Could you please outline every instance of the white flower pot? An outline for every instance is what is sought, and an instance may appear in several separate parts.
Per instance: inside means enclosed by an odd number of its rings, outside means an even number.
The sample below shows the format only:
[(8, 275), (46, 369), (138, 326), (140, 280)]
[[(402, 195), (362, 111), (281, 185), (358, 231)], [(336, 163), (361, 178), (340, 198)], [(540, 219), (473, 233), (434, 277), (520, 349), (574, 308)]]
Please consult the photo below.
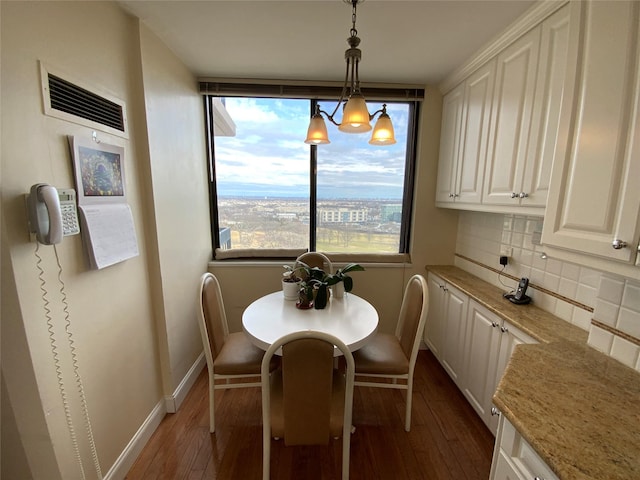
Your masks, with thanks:
[(332, 288), (334, 297), (339, 299), (344, 297), (345, 293), (344, 285), (343, 282), (339, 282), (332, 286)]
[(298, 295), (300, 287), (299, 282), (285, 282), (283, 279), (282, 283), (282, 287), (283, 293), (285, 300), (298, 300)]

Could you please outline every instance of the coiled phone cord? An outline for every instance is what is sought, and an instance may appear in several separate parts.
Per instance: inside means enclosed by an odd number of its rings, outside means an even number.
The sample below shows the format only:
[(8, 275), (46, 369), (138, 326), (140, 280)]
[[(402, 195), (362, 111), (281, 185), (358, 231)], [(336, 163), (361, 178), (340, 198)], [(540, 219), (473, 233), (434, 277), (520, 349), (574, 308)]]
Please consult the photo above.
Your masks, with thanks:
[[(46, 287), (45, 273), (42, 264), (42, 259), (39, 253), (39, 242), (36, 242), (35, 255), (37, 260), (36, 264), (39, 274), (40, 288), (44, 304), (45, 316), (59, 389), (61, 395), (67, 427), (70, 435), (75, 457), (79, 467), (83, 480), (87, 480), (79, 448), (76, 432), (74, 427), (66, 388), (63, 381), (63, 376), (58, 347), (54, 328), (51, 308)], [(65, 325), (65, 332), (67, 336), (77, 389), (79, 395), (93, 462), (99, 480), (103, 479), (96, 448), (90, 420), (86, 398), (81, 377), (79, 371), (79, 366), (74, 339), (71, 330), (70, 314), (64, 282), (62, 278), (62, 268), (56, 246), (53, 244), (58, 270), (58, 278), (62, 300)]]
[(62, 296), (63, 309), (65, 322), (65, 331), (67, 335), (76, 383), (77, 390), (81, 401), (82, 410), (93, 462), (99, 480), (103, 478), (100, 466), (91, 425), (86, 398), (81, 377), (79, 371), (79, 365), (76, 352), (75, 342), (71, 330), (71, 326), (69, 308), (66, 294), (64, 281), (62, 279), (62, 268), (55, 243), (53, 246), (58, 267), (58, 279), (60, 283), (60, 292)]
[(35, 255), (37, 260), (36, 265), (39, 272), (40, 288), (44, 304), (45, 316), (54, 363), (58, 383), (58, 387), (61, 395), (67, 427), (71, 438), (75, 456), (81, 472), (83, 480), (87, 478), (83, 466), (76, 435), (72, 420), (66, 389), (63, 380), (62, 371), (55, 334), (48, 295), (46, 288), (45, 273), (42, 264), (42, 259), (39, 254), (39, 242), (36, 242)]

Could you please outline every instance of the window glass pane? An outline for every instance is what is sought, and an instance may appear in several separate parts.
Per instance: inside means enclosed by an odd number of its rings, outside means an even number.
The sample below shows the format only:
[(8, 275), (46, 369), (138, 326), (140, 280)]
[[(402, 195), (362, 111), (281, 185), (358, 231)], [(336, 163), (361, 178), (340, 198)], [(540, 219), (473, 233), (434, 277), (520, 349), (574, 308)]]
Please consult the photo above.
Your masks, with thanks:
[[(326, 122), (331, 144), (317, 146), (317, 232), (316, 249), (320, 251), (337, 252), (399, 253), (407, 139), (409, 116), (409, 104), (387, 104), (387, 111), (393, 123), (397, 143), (390, 146), (379, 146), (369, 145), (371, 131), (358, 134), (341, 133), (334, 124)], [(335, 102), (320, 102), (321, 109), (331, 113), (335, 107)], [(370, 114), (382, 108), (382, 104), (367, 102)], [(336, 120), (342, 119), (339, 111)], [(371, 124), (375, 127), (376, 117)]]
[(309, 244), (309, 183), (310, 173), (309, 146), (303, 143), (305, 137), (310, 115), (310, 100), (239, 98), (224, 98), (225, 107), (236, 125), (236, 135), (232, 137), (215, 136), (215, 164), (220, 242), (222, 248), (307, 248)]

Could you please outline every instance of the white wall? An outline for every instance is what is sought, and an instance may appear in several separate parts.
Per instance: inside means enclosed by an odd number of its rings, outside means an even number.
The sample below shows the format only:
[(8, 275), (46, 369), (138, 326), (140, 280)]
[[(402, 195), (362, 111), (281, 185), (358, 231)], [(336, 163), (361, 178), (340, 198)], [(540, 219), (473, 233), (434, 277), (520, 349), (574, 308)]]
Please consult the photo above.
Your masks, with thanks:
[[(92, 129), (43, 115), (38, 60), (75, 79), (126, 102), (129, 139), (98, 131), (100, 141), (124, 147), (128, 202), (131, 206), (141, 255), (97, 272), (86, 267), (80, 235), (65, 238), (56, 248), (62, 267), (73, 335), (102, 473), (106, 474), (114, 465), (126, 471), (121, 455), (151, 413), (164, 411), (165, 396), (171, 396), (202, 350), (194, 317), (197, 279), (205, 269), (209, 248), (206, 179), (201, 176), (205, 165), (202, 135), (202, 113), (195, 81), (165, 48), (138, 27), (138, 23), (112, 2), (1, 2), (2, 200), (2, 372), (5, 386), (2, 403), (13, 416), (25, 456), (2, 454), (2, 471), (6, 478), (21, 478), (28, 469), (36, 479), (80, 478), (63, 411), (44, 313), (33, 242), (29, 243), (23, 194), (35, 183), (46, 182), (58, 187), (74, 187), (74, 178), (66, 135), (91, 136)], [(95, 478), (67, 345), (54, 249), (44, 245), (39, 249), (51, 303), (52, 324), (59, 346), (61, 369), (71, 403), (71, 409), (87, 479)], [(146, 107), (158, 116), (146, 123)]]

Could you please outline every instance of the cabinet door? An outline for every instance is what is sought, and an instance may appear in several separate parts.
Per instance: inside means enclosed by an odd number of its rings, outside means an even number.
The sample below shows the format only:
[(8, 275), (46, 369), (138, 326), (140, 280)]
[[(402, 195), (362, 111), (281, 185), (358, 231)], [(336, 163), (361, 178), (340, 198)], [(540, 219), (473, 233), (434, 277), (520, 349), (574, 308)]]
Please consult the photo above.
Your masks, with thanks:
[(485, 423), (489, 425), (491, 417), (491, 399), (495, 382), (495, 373), (497, 364), (500, 336), (500, 326), (495, 315), (474, 301), (469, 300), (465, 364), (465, 378), (463, 392), (470, 403)]
[[(636, 259), (639, 233), (640, 194), (640, 147), (639, 56), (638, 39), (640, 3), (634, 1), (622, 2), (579, 2), (583, 10), (580, 45), (576, 39), (568, 58), (577, 57), (577, 66), (567, 72), (567, 92), (563, 99), (559, 138), (555, 151), (551, 185), (542, 236), (542, 243), (576, 252), (584, 252), (598, 257), (633, 264)], [(626, 248), (612, 248), (615, 240), (626, 242)]]
[(444, 339), (444, 324), (445, 320), (444, 299), (444, 292), (443, 287), (445, 283), (442, 279), (430, 273), (427, 280), (428, 284), (429, 298), (429, 308), (427, 320), (425, 326), (424, 341), (437, 359), (441, 361)]
[(444, 96), (443, 100), (442, 115), (442, 126), (440, 144), (440, 153), (438, 167), (436, 190), (436, 202), (453, 202), (456, 185), (457, 166), (460, 148), (460, 141), (462, 118), (462, 107), (464, 92), (464, 85), (462, 84)]
[(458, 202), (481, 203), (484, 168), (486, 161), (490, 122), (490, 117), (495, 77), (496, 59), (490, 61), (475, 72), (465, 81), (462, 117), (462, 138), (460, 144), (459, 162), (454, 200)]
[(493, 103), (488, 160), (485, 173), (483, 203), (491, 204), (516, 205), (520, 202), (518, 198), (512, 198), (512, 193), (520, 193), (527, 150), (527, 144), (531, 122), (541, 30), (538, 26), (517, 40), (497, 56), (497, 63), (495, 95)]
[(541, 29), (540, 57), (532, 116), (531, 131), (521, 191), (527, 195), (519, 201), (521, 205), (540, 207), (546, 206), (550, 182), (554, 151), (557, 139), (567, 60), (571, 11), (570, 5), (566, 5), (543, 22)]
[(464, 350), (467, 319), (467, 312), (468, 296), (447, 284), (445, 288), (445, 294), (444, 301), (446, 313), (445, 317), (444, 336), (444, 343), (441, 361), (443, 366), (455, 383), (460, 386), (463, 373)]

